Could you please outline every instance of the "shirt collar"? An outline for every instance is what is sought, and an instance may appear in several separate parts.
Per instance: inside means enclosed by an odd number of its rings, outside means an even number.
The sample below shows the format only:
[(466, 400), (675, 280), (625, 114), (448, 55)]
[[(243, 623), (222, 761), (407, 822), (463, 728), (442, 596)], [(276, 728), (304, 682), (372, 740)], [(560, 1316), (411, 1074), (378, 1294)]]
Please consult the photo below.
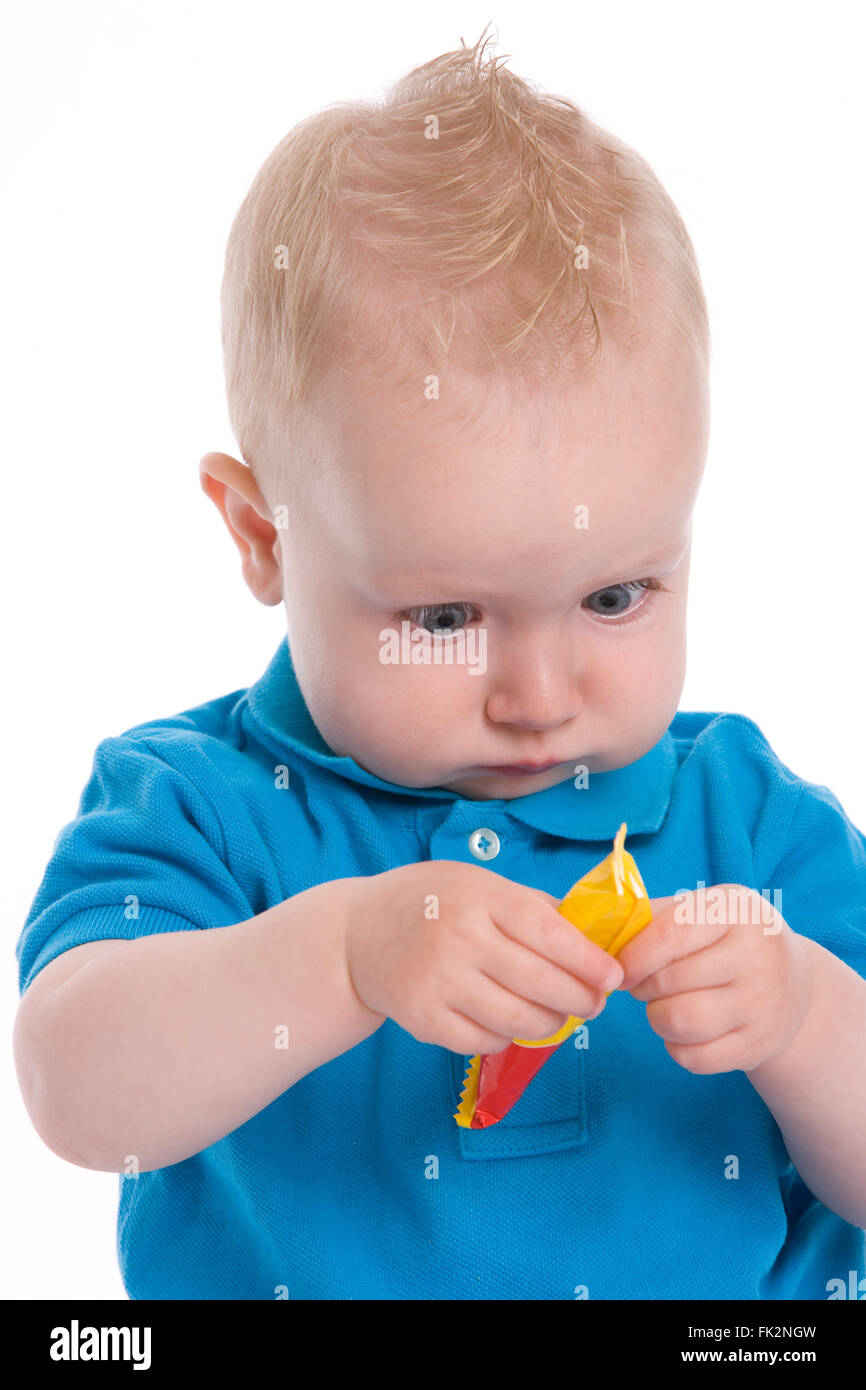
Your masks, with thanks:
[(590, 773), (585, 787), (576, 787), (571, 778), (545, 790), (509, 800), (471, 799), (447, 788), (408, 788), (381, 778), (361, 767), (351, 756), (337, 756), (325, 742), (312, 719), (299, 686), (291, 658), (288, 642), (284, 637), (263, 675), (246, 692), (247, 709), (265, 743), (281, 756), (289, 749), (337, 776), (396, 795), (446, 804), (460, 802), (477, 809), (481, 821), (486, 813), (507, 813), (538, 830), (575, 840), (612, 840), (624, 820), (630, 835), (656, 832), (661, 825), (667, 810), (678, 765), (674, 741), (669, 728), (656, 745), (635, 762), (613, 771)]

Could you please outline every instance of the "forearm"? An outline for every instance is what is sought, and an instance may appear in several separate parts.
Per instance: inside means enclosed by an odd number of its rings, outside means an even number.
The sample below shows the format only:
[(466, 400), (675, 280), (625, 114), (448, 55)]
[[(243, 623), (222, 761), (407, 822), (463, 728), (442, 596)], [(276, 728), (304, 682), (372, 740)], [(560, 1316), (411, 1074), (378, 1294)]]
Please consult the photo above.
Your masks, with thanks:
[(802, 939), (813, 960), (812, 998), (805, 1019), (791, 1043), (776, 1056), (746, 1074), (778, 1123), (794, 1166), (808, 1187), (823, 1203), (852, 1224), (866, 1227), (866, 982), (837, 957), (806, 937)]
[(243, 923), (209, 930), (165, 933), (138, 939), (85, 964), (44, 1001), (30, 1040), (29, 1069), (39, 1077), (41, 1134), (58, 1153), (85, 1167), (122, 1172), (133, 1155), (139, 1172), (167, 1166), (195, 1154), (247, 1121), (302, 1077), (371, 1035), (383, 1020), (358, 1001), (347, 973), (342, 939), (354, 880), (343, 879), (314, 887)]

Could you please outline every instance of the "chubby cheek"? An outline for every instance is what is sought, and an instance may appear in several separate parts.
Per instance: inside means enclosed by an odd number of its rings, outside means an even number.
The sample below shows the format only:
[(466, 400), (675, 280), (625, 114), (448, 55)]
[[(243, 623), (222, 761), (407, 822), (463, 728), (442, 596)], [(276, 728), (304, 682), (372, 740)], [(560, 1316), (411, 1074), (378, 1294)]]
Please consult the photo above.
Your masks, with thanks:
[(400, 665), (383, 665), (378, 658), (379, 647), (358, 649), (351, 643), (310, 661), (306, 681), (298, 659), (295, 664), (310, 712), (325, 741), (339, 755), (348, 755), (381, 777), (403, 783), (416, 770), (422, 780), (424, 768), (438, 769), (452, 758), (471, 708), (477, 709), (483, 678), (469, 678), (467, 670)]
[(630, 733), (658, 727), (660, 737), (675, 712), (682, 689), (685, 672), (685, 633), (678, 625), (672, 625), (668, 630), (648, 632), (638, 640), (623, 642), (613, 652), (609, 647), (604, 661), (593, 664), (592, 687), (584, 692), (587, 703), (610, 730), (616, 727), (626, 739)]

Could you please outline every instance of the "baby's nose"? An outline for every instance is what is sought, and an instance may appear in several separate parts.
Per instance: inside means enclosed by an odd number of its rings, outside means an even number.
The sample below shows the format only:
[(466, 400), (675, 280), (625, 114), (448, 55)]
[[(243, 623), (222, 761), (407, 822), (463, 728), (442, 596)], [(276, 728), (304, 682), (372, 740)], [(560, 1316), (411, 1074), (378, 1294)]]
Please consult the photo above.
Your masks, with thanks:
[(511, 724), (515, 726), (540, 732), (551, 731), (576, 718), (581, 712), (583, 704), (573, 673), (567, 671), (554, 676), (549, 669), (530, 668), (515, 672), (507, 678), (493, 676), (492, 688), (487, 701), (487, 715), (493, 722)]

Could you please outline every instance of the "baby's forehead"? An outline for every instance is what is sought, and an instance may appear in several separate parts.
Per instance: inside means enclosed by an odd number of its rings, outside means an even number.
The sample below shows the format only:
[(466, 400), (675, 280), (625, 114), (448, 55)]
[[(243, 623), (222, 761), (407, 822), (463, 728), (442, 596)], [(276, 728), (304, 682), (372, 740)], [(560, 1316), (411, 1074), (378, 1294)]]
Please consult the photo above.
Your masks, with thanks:
[(705, 366), (696, 354), (627, 353), (610, 346), (606, 358), (589, 374), (544, 384), (514, 376), (484, 376), (455, 367), (408, 386), (394, 387), (385, 381), (331, 372), (318, 399), (317, 432), (321, 465), (333, 481), (351, 490), (381, 486), (399, 492), (411, 490), (413, 482), (430, 494), (456, 488), (467, 501), (477, 486), (488, 491), (497, 481), (504, 490), (519, 480), (537, 490), (582, 482), (594, 492), (599, 482), (625, 484), (634, 470), (636, 487), (651, 474), (654, 455), (665, 458), (665, 477), (681, 454), (690, 456), (701, 471), (708, 430), (708, 391)]
[[(662, 573), (684, 548), (703, 461), (701, 430), (671, 410), (657, 414), (658, 396), (618, 382), (612, 396), (589, 399), (577, 389), (533, 390), (481, 398), (467, 390), (468, 420), (458, 410), (438, 411), (438, 401), (401, 402), (392, 410), (387, 393), (351, 387), (323, 435), (324, 458), (315, 512), (308, 525), (321, 539), (312, 563), (345, 563), (385, 601), (419, 602), (434, 594), (453, 599), (468, 584), (477, 600), (514, 589), (516, 569), (525, 574), (527, 586), (568, 587), (569, 574), (610, 583), (612, 568), (623, 567), (622, 579), (641, 577), (624, 571), (645, 564), (645, 574)], [(642, 415), (646, 401), (654, 411)]]

